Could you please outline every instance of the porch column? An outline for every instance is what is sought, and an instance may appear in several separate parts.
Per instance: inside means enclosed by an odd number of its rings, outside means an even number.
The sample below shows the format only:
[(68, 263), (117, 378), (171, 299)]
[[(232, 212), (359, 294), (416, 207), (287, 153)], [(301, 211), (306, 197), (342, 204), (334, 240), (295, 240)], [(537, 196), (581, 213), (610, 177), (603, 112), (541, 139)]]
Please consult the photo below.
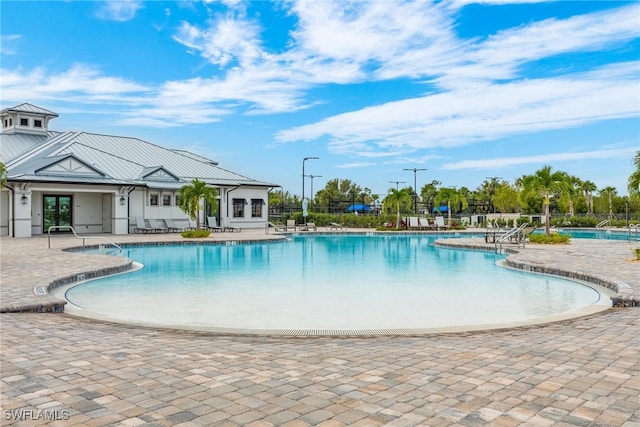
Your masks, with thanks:
[[(31, 212), (32, 208), (32, 192), (28, 187), (24, 186), (23, 187), (15, 189), (13, 202), (14, 206), (14, 236), (17, 238), (28, 237), (32, 237), (32, 216)], [(48, 230), (44, 230), (45, 234)]]

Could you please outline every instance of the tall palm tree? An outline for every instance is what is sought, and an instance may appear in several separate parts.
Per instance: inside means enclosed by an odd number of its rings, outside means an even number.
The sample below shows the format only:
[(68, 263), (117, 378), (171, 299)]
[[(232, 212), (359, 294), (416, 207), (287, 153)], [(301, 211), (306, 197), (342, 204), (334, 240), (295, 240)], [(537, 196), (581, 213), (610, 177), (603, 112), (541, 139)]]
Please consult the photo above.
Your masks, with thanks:
[(636, 152), (633, 162), (635, 167), (635, 171), (629, 176), (628, 181), (628, 187), (629, 195), (636, 195), (640, 196), (640, 150)]
[(441, 204), (446, 202), (447, 206), (448, 214), (448, 225), (451, 226), (451, 218), (452, 212), (451, 205), (460, 206), (463, 210), (468, 207), (468, 203), (466, 198), (464, 194), (460, 191), (453, 187), (443, 187), (439, 189), (439, 190), (435, 198), (435, 202), (436, 206), (440, 206)]
[(587, 203), (588, 209), (588, 216), (593, 216), (594, 214), (593, 198), (593, 194), (597, 189), (596, 184), (591, 181), (587, 180), (581, 183), (581, 188), (584, 193), (585, 199)]
[(523, 190), (526, 194), (535, 194), (543, 198), (543, 203), (545, 219), (545, 234), (550, 235), (550, 198), (553, 193), (561, 190), (562, 188), (563, 179), (566, 174), (562, 172), (552, 172), (552, 168), (547, 165), (536, 171), (533, 175), (525, 176), (522, 178)]
[(201, 181), (196, 178), (191, 183), (181, 187), (178, 194), (179, 196), (178, 207), (186, 213), (191, 219), (196, 221), (196, 228), (200, 230), (200, 201), (202, 199), (211, 204), (215, 204), (217, 195), (217, 191), (215, 188), (207, 186), (206, 182)]
[(411, 194), (411, 190), (407, 188), (399, 189), (390, 188), (388, 193), (383, 202), (384, 205), (396, 210), (397, 216), (396, 221), (395, 228), (399, 228), (400, 222), (400, 211), (402, 206), (411, 206), (412, 200)]
[(609, 220), (613, 219), (613, 214), (612, 210), (613, 204), (613, 197), (617, 196), (617, 191), (614, 187), (610, 186), (608, 186), (604, 188), (600, 190), (599, 189), (600, 196), (604, 197), (608, 202), (609, 211), (608, 216)]
[(582, 181), (578, 178), (574, 176), (568, 174), (564, 174), (564, 190), (567, 195), (568, 199), (568, 203), (569, 215), (572, 216), (574, 215), (574, 203), (582, 188)]

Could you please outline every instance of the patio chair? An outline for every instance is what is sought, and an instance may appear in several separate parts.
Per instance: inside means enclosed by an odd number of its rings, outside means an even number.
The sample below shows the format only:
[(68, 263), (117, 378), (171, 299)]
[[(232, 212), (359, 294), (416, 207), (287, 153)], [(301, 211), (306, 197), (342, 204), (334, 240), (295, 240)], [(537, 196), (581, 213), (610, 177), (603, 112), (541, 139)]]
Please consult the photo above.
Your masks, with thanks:
[(158, 231), (158, 230), (146, 225), (144, 218), (140, 217), (135, 217), (136, 223), (136, 225), (134, 229), (134, 233), (154, 233)]
[(344, 230), (344, 226), (343, 225), (339, 223), (332, 222), (328, 225), (327, 226), (327, 230), (336, 231), (340, 231)]
[(284, 226), (285, 231), (289, 231), (292, 229), (293, 231), (297, 231), (297, 226), (295, 220), (291, 219), (288, 219), (285, 228)]
[(233, 232), (235, 231), (240, 232), (241, 230), (241, 228), (237, 227), (231, 225), (230, 220), (228, 217), (223, 217), (222, 219), (223, 231), (229, 231)]
[(148, 220), (150, 227), (156, 230), (156, 232), (169, 232), (169, 228), (166, 226), (161, 225), (158, 220), (154, 219), (148, 219)]
[(307, 222), (305, 226), (305, 229), (308, 231), (312, 230), (317, 231), (317, 228), (314, 222)]
[(435, 223), (436, 229), (446, 229), (449, 227), (445, 224), (444, 217), (442, 216), (436, 216), (435, 219)]
[(426, 229), (427, 230), (431, 228), (435, 228), (435, 225), (430, 224), (430, 222), (428, 218), (419, 218), (418, 220), (420, 225), (422, 229)]
[(421, 230), (422, 228), (419, 221), (418, 217), (409, 217), (409, 229), (414, 230)]
[(224, 231), (224, 227), (220, 226), (217, 225), (217, 220), (215, 216), (208, 216), (207, 219), (207, 228), (212, 231), (216, 232), (220, 232)]
[(164, 221), (168, 228), (170, 232), (179, 232), (184, 231), (184, 229), (180, 227), (179, 227), (174, 223), (173, 219), (164, 219)]

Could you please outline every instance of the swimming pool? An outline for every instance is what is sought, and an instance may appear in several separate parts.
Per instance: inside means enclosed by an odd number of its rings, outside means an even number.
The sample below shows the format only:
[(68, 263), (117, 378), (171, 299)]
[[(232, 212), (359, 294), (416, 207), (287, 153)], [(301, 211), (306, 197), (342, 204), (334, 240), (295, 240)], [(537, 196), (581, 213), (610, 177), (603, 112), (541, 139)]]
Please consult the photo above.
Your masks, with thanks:
[[(631, 232), (625, 229), (604, 229), (582, 228), (558, 228), (554, 230), (561, 234), (567, 234), (574, 238), (602, 239), (609, 240), (621, 240), (628, 241), (626, 240), (637, 241), (639, 237), (634, 228)], [(539, 234), (544, 233), (544, 226), (535, 230), (534, 233)]]
[(65, 296), (77, 314), (90, 314), (111, 320), (185, 328), (242, 331), (353, 331), (365, 333), (372, 331), (421, 331), (475, 329), (533, 323), (573, 314), (596, 305), (610, 306), (607, 298), (590, 287), (564, 279), (509, 270), (495, 265), (503, 257), (491, 252), (437, 248), (430, 244), (438, 237), (423, 235), (343, 235), (296, 236), (286, 242), (216, 245), (151, 246), (126, 248), (126, 256), (145, 265), (139, 271), (90, 281), (66, 290)]

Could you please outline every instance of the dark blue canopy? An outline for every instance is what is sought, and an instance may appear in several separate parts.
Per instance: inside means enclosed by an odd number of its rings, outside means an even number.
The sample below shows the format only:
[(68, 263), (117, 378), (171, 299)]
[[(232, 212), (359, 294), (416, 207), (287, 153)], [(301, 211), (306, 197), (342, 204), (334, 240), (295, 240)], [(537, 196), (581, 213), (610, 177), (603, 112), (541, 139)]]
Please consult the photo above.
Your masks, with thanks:
[(448, 206), (446, 205), (442, 205), (444, 206), (440, 206), (440, 208), (436, 207), (433, 208), (433, 212), (438, 212), (438, 211), (442, 213), (448, 212)]

